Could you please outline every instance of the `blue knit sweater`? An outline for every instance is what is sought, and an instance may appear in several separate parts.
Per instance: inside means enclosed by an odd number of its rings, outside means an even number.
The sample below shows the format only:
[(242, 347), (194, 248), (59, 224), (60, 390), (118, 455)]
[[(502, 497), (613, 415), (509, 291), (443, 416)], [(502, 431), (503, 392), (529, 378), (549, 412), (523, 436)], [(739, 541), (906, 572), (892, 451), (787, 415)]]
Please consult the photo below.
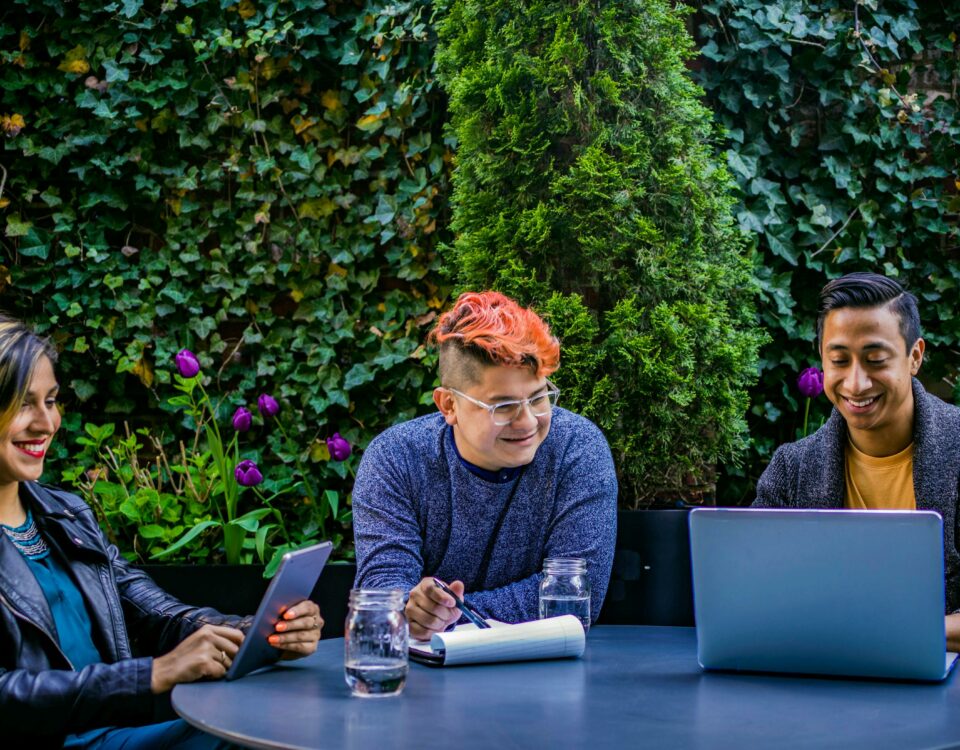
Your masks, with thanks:
[[(442, 414), (432, 414), (392, 427), (373, 440), (361, 459), (353, 492), (354, 527), (358, 568), (356, 582), (357, 587), (413, 589), (424, 576), (434, 575), (446, 581), (462, 580), (469, 600), (484, 616), (511, 623), (536, 619), (543, 560), (548, 557), (585, 557), (591, 585), (591, 617), (597, 619), (610, 576), (615, 547), (617, 482), (609, 448), (600, 430), (586, 419), (560, 408), (554, 408), (550, 430), (531, 463), (518, 475), (482, 478), (459, 458)], [(483, 559), (487, 548), (492, 550), (488, 561)], [(500, 523), (495, 541), (490, 541)]]

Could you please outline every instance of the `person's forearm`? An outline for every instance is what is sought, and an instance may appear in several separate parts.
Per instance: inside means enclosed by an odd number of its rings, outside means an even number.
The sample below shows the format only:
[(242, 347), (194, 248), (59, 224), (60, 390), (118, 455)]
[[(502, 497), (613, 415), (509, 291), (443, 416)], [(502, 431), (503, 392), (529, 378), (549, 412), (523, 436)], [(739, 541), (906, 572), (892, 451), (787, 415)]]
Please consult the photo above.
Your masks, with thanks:
[(947, 615), (945, 619), (946, 639), (946, 645), (947, 651), (954, 652), (960, 652), (960, 612), (955, 614)]
[(469, 592), (465, 597), (486, 619), (494, 619), (510, 623), (518, 623), (536, 619), (538, 615), (538, 590), (541, 576), (537, 573), (497, 589)]
[(50, 669), (33, 672), (23, 669), (0, 671), (0, 726), (27, 726), (39, 739), (104, 726), (145, 723), (154, 719), (154, 698), (150, 690), (152, 660), (148, 658), (122, 659), (112, 664), (93, 664), (79, 671)]

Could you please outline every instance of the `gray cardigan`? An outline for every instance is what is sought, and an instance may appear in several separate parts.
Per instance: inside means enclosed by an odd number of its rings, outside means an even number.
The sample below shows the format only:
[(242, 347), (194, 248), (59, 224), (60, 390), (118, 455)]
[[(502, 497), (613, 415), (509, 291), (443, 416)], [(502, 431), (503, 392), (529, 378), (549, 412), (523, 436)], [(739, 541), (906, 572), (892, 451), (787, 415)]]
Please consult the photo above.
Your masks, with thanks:
[[(927, 393), (918, 380), (913, 378), (913, 392), (915, 405), (913, 474), (917, 509), (938, 511), (943, 520), (946, 591), (946, 612), (954, 612), (960, 609), (960, 557), (956, 547), (958, 487), (960, 483), (960, 410)], [(776, 450), (769, 465), (760, 478), (753, 507), (842, 508), (845, 494), (845, 448), (847, 441), (846, 422), (835, 408), (828, 421), (812, 435), (794, 443), (785, 444)]]

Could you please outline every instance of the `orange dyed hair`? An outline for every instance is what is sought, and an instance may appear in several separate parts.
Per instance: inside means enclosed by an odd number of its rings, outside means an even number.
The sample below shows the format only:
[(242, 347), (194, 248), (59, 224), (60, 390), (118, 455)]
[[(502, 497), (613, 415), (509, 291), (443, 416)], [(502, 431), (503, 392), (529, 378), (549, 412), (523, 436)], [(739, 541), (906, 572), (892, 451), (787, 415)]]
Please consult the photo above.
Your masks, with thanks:
[[(486, 366), (493, 365), (528, 368), (538, 377), (551, 375), (559, 366), (560, 345), (545, 322), (533, 311), (522, 307), (513, 300), (495, 291), (463, 293), (456, 301), (452, 309), (443, 314), (429, 336), (440, 348), (440, 366), (441, 382), (446, 382), (450, 367), (449, 359), (469, 359)], [(466, 357), (449, 357), (455, 352)]]

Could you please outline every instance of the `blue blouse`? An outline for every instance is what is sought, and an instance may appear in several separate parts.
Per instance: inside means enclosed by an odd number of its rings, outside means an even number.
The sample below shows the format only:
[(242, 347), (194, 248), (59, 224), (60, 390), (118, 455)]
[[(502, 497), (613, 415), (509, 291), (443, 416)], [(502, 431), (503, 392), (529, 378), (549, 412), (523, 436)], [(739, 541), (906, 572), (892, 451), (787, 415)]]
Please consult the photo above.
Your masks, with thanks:
[(15, 528), (0, 524), (3, 530), (22, 554), (42, 591), (49, 605), (56, 629), (56, 636), (61, 649), (77, 672), (90, 664), (100, 663), (104, 661), (93, 640), (93, 625), (84, 599), (65, 565), (50, 552), (28, 509), (25, 524)]

